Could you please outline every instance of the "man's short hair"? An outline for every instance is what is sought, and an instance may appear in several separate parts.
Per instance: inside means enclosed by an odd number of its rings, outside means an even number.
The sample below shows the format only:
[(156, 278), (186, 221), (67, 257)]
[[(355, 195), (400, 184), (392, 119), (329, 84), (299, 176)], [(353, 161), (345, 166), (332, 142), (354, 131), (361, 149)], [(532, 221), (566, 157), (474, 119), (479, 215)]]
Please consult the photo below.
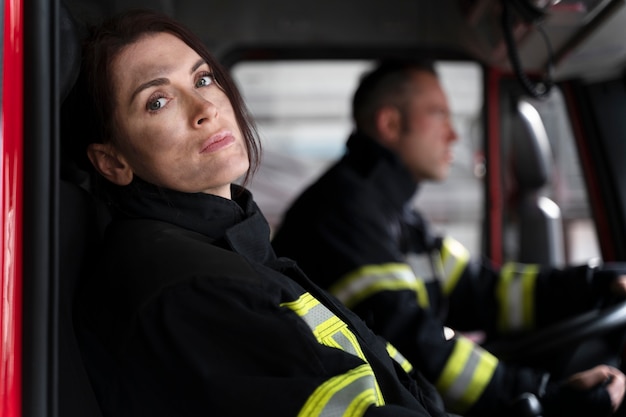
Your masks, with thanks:
[(437, 76), (434, 65), (431, 61), (407, 59), (383, 60), (372, 70), (363, 75), (353, 97), (352, 106), (352, 116), (358, 130), (363, 128), (372, 122), (375, 112), (380, 108), (387, 105), (401, 105), (404, 98), (403, 92), (411, 74), (416, 71), (422, 71)]

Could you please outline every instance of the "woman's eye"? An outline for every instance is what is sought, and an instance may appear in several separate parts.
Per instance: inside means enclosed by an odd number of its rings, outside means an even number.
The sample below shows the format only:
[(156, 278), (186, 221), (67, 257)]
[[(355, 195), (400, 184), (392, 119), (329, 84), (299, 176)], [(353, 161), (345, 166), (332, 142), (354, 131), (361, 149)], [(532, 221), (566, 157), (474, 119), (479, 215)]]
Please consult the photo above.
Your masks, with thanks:
[(166, 103), (167, 102), (165, 98), (161, 97), (150, 101), (148, 103), (148, 110), (153, 111), (159, 110), (160, 109), (164, 107)]
[(196, 88), (208, 86), (214, 82), (214, 78), (212, 74), (204, 74), (197, 80), (195, 86)]

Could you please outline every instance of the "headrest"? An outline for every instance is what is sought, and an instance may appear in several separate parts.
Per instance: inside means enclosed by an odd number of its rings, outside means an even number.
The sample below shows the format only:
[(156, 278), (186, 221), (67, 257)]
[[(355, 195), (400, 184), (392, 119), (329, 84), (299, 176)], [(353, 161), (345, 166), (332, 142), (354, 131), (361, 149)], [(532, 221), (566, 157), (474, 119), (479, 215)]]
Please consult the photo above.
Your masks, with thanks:
[(518, 187), (522, 190), (537, 190), (545, 185), (551, 180), (553, 163), (552, 158), (552, 153), (547, 133), (538, 111), (528, 101), (520, 100), (517, 105), (512, 132), (512, 152), (513, 170)]

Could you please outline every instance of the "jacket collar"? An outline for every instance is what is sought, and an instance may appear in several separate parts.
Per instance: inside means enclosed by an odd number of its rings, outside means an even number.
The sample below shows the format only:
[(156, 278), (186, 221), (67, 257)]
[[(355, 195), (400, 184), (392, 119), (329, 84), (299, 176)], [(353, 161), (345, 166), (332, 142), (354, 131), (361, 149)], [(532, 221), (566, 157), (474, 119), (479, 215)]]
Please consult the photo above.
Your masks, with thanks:
[(410, 173), (395, 154), (367, 135), (357, 131), (349, 137), (347, 144), (348, 151), (343, 160), (347, 164), (361, 176), (368, 179), (381, 193), (397, 207), (402, 207), (412, 199), (418, 189), (418, 185), (413, 179)]
[(112, 186), (111, 195), (113, 214), (115, 218), (146, 218), (171, 223), (186, 229), (198, 232), (211, 238), (218, 245), (228, 247), (234, 251), (255, 261), (263, 263), (275, 258), (274, 254), (269, 242), (270, 229), (267, 222), (254, 201), (250, 192), (240, 186), (232, 185), (232, 200), (204, 193), (184, 193), (156, 186), (136, 177), (130, 185), (122, 187)]

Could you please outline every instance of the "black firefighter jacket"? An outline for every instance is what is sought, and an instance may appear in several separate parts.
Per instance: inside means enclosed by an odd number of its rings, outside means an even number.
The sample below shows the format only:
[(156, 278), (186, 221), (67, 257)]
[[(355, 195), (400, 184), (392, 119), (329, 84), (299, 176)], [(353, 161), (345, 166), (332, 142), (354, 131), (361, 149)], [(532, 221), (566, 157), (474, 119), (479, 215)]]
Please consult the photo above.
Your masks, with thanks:
[(527, 369), (507, 367), (487, 351), (462, 336), (447, 341), (443, 333), (443, 324), (464, 332), (480, 329), (489, 333), (528, 330), (592, 308), (602, 290), (598, 283), (607, 279), (593, 280), (594, 271), (586, 266), (561, 270), (509, 263), (497, 270), (486, 260), (472, 261), (468, 252), (457, 240), (432, 235), (422, 217), (409, 205), (418, 187), (396, 156), (368, 137), (357, 133), (348, 138), (347, 153), (299, 197), (287, 212), (272, 243), (277, 254), (294, 259), (312, 281), (326, 289), (363, 318), (374, 331), (388, 340), (438, 388), (450, 410), (463, 414), (490, 415), (500, 411), (522, 393), (531, 392), (541, 396), (546, 379), (545, 374)]
[(75, 315), (84, 360), (103, 411), (106, 417), (152, 416), (443, 416), (441, 400), (428, 382), (411, 378), (401, 365), (409, 365), (389, 344), (373, 334), (358, 317), (311, 283), (290, 260), (276, 258), (269, 242), (269, 227), (248, 193), (234, 186), (235, 200), (203, 194), (185, 194), (159, 189), (137, 179), (129, 186), (115, 191), (116, 217), (107, 229), (102, 255), (92, 277), (82, 283)]

